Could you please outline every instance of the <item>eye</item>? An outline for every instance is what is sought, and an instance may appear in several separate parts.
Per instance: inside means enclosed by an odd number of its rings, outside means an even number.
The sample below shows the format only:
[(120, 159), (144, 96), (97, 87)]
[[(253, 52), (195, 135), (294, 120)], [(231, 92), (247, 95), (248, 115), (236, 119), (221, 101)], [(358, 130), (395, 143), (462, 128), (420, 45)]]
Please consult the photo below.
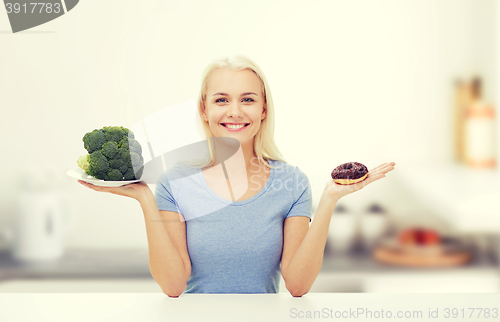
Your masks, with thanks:
[[(244, 98), (243, 101), (246, 102), (254, 102), (255, 100), (251, 98)], [(217, 103), (222, 102), (224, 102), (220, 100), (222, 100), (226, 101), (226, 99), (224, 98), (220, 98), (215, 101)]]

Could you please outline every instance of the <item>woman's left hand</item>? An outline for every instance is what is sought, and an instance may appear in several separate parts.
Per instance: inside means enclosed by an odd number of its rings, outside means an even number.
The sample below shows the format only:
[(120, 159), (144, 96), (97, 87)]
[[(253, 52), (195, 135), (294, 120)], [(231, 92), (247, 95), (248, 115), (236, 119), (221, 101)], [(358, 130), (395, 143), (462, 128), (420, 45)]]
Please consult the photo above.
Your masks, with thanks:
[(394, 169), (395, 163), (391, 162), (389, 163), (385, 163), (373, 169), (369, 170), (367, 177), (362, 181), (354, 184), (344, 185), (336, 183), (333, 179), (328, 182), (323, 193), (323, 197), (337, 201), (341, 198), (349, 194), (357, 191), (363, 188), (367, 185), (386, 176), (386, 174)]

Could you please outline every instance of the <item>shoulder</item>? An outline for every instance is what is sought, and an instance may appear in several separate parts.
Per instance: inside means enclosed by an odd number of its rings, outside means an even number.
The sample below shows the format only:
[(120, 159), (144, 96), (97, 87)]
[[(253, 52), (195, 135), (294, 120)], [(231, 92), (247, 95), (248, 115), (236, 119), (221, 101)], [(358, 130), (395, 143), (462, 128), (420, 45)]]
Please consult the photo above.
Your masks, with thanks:
[(293, 165), (286, 162), (275, 160), (269, 163), (276, 166), (274, 180), (277, 180), (281, 182), (285, 185), (287, 191), (291, 191), (294, 200), (298, 197), (303, 195), (305, 191), (311, 192), (311, 185), (309, 180), (305, 172), (301, 170), (298, 166)]
[(288, 177), (303, 178), (307, 178), (307, 176), (299, 167), (284, 161), (276, 160), (268, 160), (269, 164), (276, 169), (274, 169), (276, 176)]
[(168, 168), (160, 175), (159, 180), (163, 182), (167, 181), (171, 181), (187, 177), (195, 174), (201, 170), (202, 169), (194, 168), (190, 167), (180, 162), (176, 162), (174, 165)]

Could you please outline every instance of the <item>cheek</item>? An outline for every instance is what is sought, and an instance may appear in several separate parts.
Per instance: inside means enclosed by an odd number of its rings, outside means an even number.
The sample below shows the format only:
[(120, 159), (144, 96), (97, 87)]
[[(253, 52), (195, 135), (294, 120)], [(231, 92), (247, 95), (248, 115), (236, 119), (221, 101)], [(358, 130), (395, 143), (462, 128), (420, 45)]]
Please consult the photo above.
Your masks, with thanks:
[(209, 122), (212, 123), (217, 124), (221, 118), (221, 116), (216, 114), (217, 113), (213, 113), (209, 115)]
[(207, 109), (206, 114), (206, 118), (210, 124), (217, 120), (218, 115), (215, 113), (213, 109)]
[(220, 116), (216, 115), (209, 115), (208, 119), (208, 123), (211, 128), (217, 128), (220, 124), (218, 123), (222, 121), (221, 120)]

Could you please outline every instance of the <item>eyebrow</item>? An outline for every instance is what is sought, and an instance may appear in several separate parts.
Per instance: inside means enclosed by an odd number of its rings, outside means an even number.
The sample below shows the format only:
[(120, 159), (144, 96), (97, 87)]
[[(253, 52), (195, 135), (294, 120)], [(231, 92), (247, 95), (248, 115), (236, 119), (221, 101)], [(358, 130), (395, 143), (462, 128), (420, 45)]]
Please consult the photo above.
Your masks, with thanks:
[[(241, 94), (241, 96), (250, 95), (254, 95), (259, 96), (255, 93), (251, 92), (248, 92)], [(225, 93), (217, 92), (219, 93), (216, 93), (212, 96), (220, 95), (225, 96), (229, 96), (229, 94)]]

